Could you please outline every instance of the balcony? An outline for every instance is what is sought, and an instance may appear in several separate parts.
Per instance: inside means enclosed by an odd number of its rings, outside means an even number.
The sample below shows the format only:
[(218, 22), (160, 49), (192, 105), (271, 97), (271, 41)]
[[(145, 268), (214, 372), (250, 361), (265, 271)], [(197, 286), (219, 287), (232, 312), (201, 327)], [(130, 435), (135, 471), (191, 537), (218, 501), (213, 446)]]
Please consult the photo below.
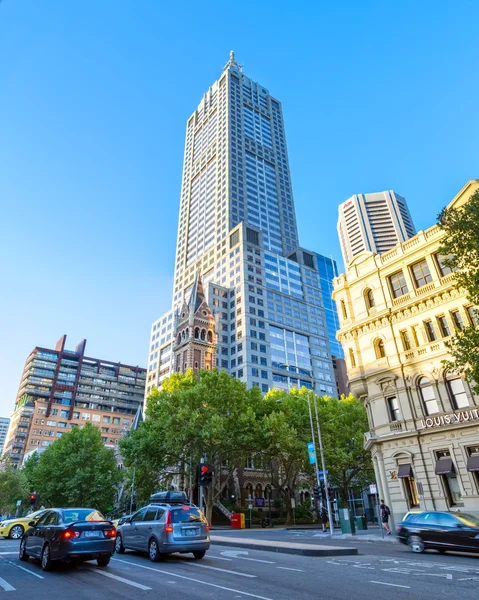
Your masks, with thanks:
[(24, 442), (16, 441), (12, 443), (12, 448), (23, 449), (25, 448), (25, 444)]
[(410, 300), (411, 295), (410, 293), (406, 293), (401, 296), (394, 298), (392, 302), (393, 306), (397, 306), (402, 304)]
[(27, 433), (25, 432), (19, 432), (17, 429), (17, 432), (15, 434), (15, 438), (26, 439), (27, 437)]
[(390, 431), (393, 433), (404, 431), (407, 429), (405, 423), (400, 421), (394, 421), (396, 422), (392, 422), (389, 426)]

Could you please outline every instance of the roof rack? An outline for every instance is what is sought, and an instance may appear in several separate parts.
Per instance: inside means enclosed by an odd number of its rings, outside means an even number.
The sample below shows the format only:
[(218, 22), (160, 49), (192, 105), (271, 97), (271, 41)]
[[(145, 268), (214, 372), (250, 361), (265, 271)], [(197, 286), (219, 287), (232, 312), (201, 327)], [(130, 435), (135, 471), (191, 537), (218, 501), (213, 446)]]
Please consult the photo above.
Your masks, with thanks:
[(168, 491), (164, 492), (160, 492), (150, 495), (150, 504), (189, 504), (189, 501), (186, 492), (182, 491)]

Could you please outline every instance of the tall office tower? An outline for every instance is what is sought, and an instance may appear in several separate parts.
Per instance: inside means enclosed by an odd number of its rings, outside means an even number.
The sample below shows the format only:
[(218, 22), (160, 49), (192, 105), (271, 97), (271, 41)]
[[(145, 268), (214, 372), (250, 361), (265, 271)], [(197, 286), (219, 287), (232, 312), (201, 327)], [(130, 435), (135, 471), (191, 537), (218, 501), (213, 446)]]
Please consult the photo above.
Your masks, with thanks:
[(65, 432), (88, 421), (100, 429), (105, 445), (114, 448), (120, 439), (130, 428), (137, 412), (143, 403), (146, 375), (146, 370), (142, 368), (85, 356), (86, 339), (73, 350), (66, 350), (66, 336), (62, 336), (53, 349), (35, 347), (26, 360), (3, 453), (9, 454), (14, 466), (20, 466), (24, 458), (32, 451), (46, 448)]
[(0, 417), (0, 458), (2, 455), (3, 449), (9, 427), (10, 419), (5, 417)]
[(344, 263), (346, 267), (356, 255), (366, 251), (381, 254), (412, 237), (417, 234), (405, 199), (391, 190), (377, 193), (354, 195), (339, 206), (339, 215), (337, 227)]
[(334, 393), (334, 377), (316, 255), (298, 247), (298, 238), (281, 103), (271, 96), (266, 88), (247, 77), (232, 53), (220, 77), (211, 87), (187, 122), (174, 281), (172, 309), (152, 325), (146, 395), (177, 367), (170, 358), (178, 355), (180, 343), (194, 342), (192, 328), (188, 327), (183, 341), (184, 324), (178, 311), (190, 300), (194, 284), (200, 275), (206, 301), (215, 319), (214, 345), (216, 349), (216, 366), (238, 378), (265, 391), (272, 387), (311, 386), (313, 380), (318, 393)]

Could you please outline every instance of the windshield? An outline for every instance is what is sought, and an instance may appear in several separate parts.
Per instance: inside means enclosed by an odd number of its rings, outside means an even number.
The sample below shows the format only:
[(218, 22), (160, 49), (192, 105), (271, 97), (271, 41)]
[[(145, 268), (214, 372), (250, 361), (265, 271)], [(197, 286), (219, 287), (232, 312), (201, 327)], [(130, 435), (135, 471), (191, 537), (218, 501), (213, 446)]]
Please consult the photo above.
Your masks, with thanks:
[(93, 509), (68, 509), (63, 511), (63, 522), (66, 523), (80, 522), (91, 521), (106, 521), (105, 517), (99, 512)]
[(457, 518), (468, 527), (474, 527), (479, 528), (479, 519), (473, 516), (472, 515), (459, 513), (460, 514), (456, 514)]
[(205, 519), (201, 512), (197, 508), (193, 508), (189, 506), (185, 506), (181, 508), (176, 508), (171, 510), (171, 519), (173, 523), (196, 522), (204, 521)]

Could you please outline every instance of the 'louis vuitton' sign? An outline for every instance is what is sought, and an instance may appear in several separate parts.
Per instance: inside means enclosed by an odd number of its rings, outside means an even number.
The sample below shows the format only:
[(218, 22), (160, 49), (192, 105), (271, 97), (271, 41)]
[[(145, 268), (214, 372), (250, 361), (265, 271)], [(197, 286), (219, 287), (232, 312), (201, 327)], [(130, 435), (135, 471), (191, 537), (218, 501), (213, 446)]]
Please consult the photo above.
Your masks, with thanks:
[(441, 426), (454, 425), (458, 423), (465, 423), (470, 421), (479, 420), (479, 409), (473, 409), (435, 417), (427, 417), (426, 419), (422, 419), (419, 429), (431, 428)]

